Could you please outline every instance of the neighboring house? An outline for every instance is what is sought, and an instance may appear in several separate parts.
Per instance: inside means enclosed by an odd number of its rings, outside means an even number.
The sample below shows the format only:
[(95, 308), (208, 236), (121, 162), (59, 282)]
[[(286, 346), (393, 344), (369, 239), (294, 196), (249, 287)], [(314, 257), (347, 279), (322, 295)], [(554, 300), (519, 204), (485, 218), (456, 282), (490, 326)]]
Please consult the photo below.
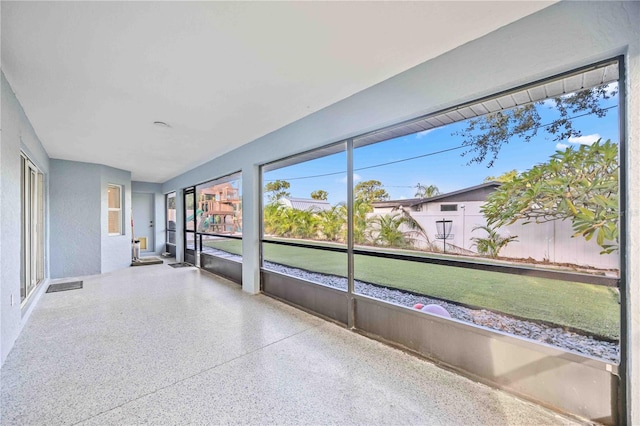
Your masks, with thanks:
[(224, 183), (202, 188), (198, 188), (198, 230), (202, 232), (221, 233), (235, 233), (240, 232), (242, 228), (241, 199), (239, 190), (233, 187), (232, 183), (226, 182)]
[(279, 200), (281, 205), (292, 208), (297, 210), (306, 211), (310, 211), (317, 212), (330, 210), (331, 206), (329, 202), (325, 200), (321, 200), (301, 198), (288, 197), (284, 197)]
[[(436, 238), (437, 230), (436, 221), (452, 220), (451, 234), (446, 241), (446, 251), (455, 251), (470, 254), (478, 253), (472, 238), (486, 236), (485, 231), (472, 229), (478, 226), (486, 225), (486, 220), (481, 212), (481, 208), (489, 195), (501, 185), (499, 182), (489, 182), (429, 198), (396, 200), (373, 203), (374, 210), (372, 215), (392, 214), (402, 209), (410, 214), (426, 231), (431, 243), (435, 243), (437, 247), (443, 248), (444, 240)], [(526, 259), (531, 258), (537, 261), (544, 261), (594, 267), (604, 269), (619, 269), (618, 254), (601, 255), (601, 248), (594, 240), (588, 241), (581, 237), (572, 237), (573, 233), (571, 221), (556, 220), (551, 222), (525, 224), (521, 221), (499, 228), (498, 232), (502, 237), (517, 235), (517, 241), (512, 242), (500, 251), (500, 256), (505, 257)], [(424, 247), (426, 242), (421, 237), (416, 240), (417, 247)]]

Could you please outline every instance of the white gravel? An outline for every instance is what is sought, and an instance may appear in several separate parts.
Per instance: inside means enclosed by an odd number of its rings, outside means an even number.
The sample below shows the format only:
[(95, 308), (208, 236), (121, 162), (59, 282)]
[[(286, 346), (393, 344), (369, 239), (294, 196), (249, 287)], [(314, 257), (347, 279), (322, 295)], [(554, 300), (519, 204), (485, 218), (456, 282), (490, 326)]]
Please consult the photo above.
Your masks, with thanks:
[[(478, 310), (465, 307), (457, 304), (376, 285), (356, 280), (354, 284), (356, 293), (410, 307), (420, 303), (424, 305), (435, 304), (442, 306), (456, 319), (526, 338), (615, 363), (619, 362), (619, 344), (610, 342), (598, 340), (590, 336), (580, 334), (561, 328), (524, 320), (482, 309)], [(341, 289), (347, 290), (347, 282), (346, 278), (312, 272), (273, 263), (265, 262), (265, 268), (278, 272)]]
[[(466, 322), (526, 338), (615, 363), (619, 363), (619, 343), (598, 340), (591, 336), (581, 334), (566, 330), (560, 327), (554, 327), (532, 321), (521, 320), (510, 316), (483, 309), (472, 309), (454, 303), (368, 283), (356, 280), (354, 284), (356, 293), (378, 299), (413, 308), (414, 305), (420, 303), (424, 305), (436, 304), (445, 308), (453, 318)], [(264, 261), (264, 268), (306, 280), (345, 290), (347, 289), (347, 278), (313, 272)], [(241, 260), (239, 256), (231, 256), (225, 252), (219, 252), (227, 258), (234, 257)]]

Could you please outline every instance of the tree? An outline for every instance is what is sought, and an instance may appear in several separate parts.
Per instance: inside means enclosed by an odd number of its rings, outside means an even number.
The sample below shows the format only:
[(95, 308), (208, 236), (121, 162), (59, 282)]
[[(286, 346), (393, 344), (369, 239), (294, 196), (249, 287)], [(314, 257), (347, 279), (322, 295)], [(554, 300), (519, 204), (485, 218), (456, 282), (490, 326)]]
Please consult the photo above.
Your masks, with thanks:
[(405, 234), (412, 236), (411, 237), (415, 242), (417, 239), (417, 237), (422, 237), (425, 241), (427, 250), (432, 251), (436, 249), (427, 232), (417, 220), (411, 215), (410, 211), (406, 210), (402, 205), (398, 207), (393, 209), (392, 211), (400, 210), (398, 212), (402, 215), (403, 223), (411, 230)]
[(513, 180), (517, 177), (518, 173), (516, 169), (512, 169), (512, 170), (506, 172), (498, 176), (487, 176), (484, 180), (484, 182), (499, 182), (503, 183), (508, 182)]
[(290, 196), (290, 193), (286, 190), (290, 188), (290, 183), (284, 180), (276, 180), (266, 184), (264, 188), (264, 193), (269, 195), (268, 196), (269, 203), (277, 203), (281, 198)]
[(360, 199), (355, 199), (353, 207), (353, 239), (355, 244), (366, 244), (369, 240), (368, 236), (369, 220), (368, 215), (372, 210), (371, 205)]
[(557, 151), (547, 163), (538, 165), (502, 185), (487, 198), (487, 202), (481, 209), (487, 220), (489, 226), (495, 227), (513, 223), (518, 220), (540, 223), (555, 220), (571, 220), (575, 236), (581, 236), (589, 241), (595, 234), (597, 243), (603, 248), (602, 253), (609, 253), (618, 250), (619, 220), (618, 150), (617, 145), (608, 140), (604, 142), (599, 141), (589, 146), (583, 145), (576, 149), (570, 147), (563, 151)]
[(370, 204), (377, 201), (383, 201), (389, 199), (389, 195), (383, 187), (382, 183), (377, 180), (368, 180), (357, 184), (354, 189), (354, 196), (356, 200), (361, 200), (366, 203)]
[(317, 200), (324, 200), (326, 201), (328, 197), (328, 192), (324, 190), (318, 190), (314, 191), (310, 194), (312, 199)]
[(315, 213), (309, 210), (299, 210), (290, 208), (286, 208), (288, 215), (287, 219), (292, 223), (292, 236), (296, 238), (309, 239), (313, 239), (317, 237), (319, 220)]
[(600, 101), (608, 99), (615, 95), (616, 91), (611, 91), (609, 85), (602, 85), (596, 87), (551, 99), (554, 108), (558, 111), (559, 117), (548, 124), (543, 125), (540, 110), (546, 101), (540, 101), (506, 110), (495, 112), (469, 120), (466, 128), (453, 134), (464, 138), (463, 145), (469, 148), (462, 155), (471, 155), (470, 163), (481, 163), (488, 159), (488, 167), (492, 167), (503, 145), (509, 143), (512, 138), (517, 137), (528, 143), (537, 134), (538, 130), (542, 129), (554, 136), (554, 140), (561, 141), (573, 137), (581, 136), (581, 131), (573, 127), (573, 123), (570, 114), (593, 114), (599, 117), (604, 117), (608, 110), (600, 106)]
[(347, 215), (346, 208), (343, 204), (337, 204), (329, 209), (319, 212), (318, 214), (322, 233), (325, 238), (331, 241), (338, 241), (344, 229), (346, 229), (346, 219)]
[(279, 225), (279, 207), (276, 203), (272, 203), (265, 206), (263, 212), (263, 225), (265, 234), (278, 235), (280, 230), (278, 229)]
[(483, 230), (487, 233), (487, 237), (473, 237), (474, 244), (477, 248), (479, 253), (489, 256), (490, 258), (494, 258), (498, 257), (499, 251), (504, 247), (511, 242), (516, 241), (517, 236), (502, 237), (497, 232), (496, 228), (488, 226), (477, 226), (472, 229), (472, 231)]
[(414, 197), (419, 198), (429, 198), (440, 194), (440, 192), (437, 186), (433, 185), (424, 186), (419, 183), (414, 187), (416, 188), (416, 192), (414, 196)]
[(172, 196), (168, 196), (167, 199), (167, 209), (170, 210), (175, 210), (176, 208), (176, 196), (174, 195)]
[(387, 214), (383, 216), (378, 216), (372, 219), (371, 222), (374, 226), (373, 232), (375, 233), (374, 243), (384, 246), (391, 247), (397, 247), (401, 248), (409, 246), (410, 242), (406, 237), (406, 233), (401, 230), (400, 228), (405, 221), (401, 214), (396, 213), (392, 215)]

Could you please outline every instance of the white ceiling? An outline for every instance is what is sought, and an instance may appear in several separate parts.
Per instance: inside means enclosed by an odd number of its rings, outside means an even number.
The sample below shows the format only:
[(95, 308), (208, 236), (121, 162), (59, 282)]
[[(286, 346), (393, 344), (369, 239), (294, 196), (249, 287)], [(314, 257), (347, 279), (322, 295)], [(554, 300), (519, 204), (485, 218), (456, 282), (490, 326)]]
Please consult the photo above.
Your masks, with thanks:
[[(47, 152), (53, 158), (99, 163), (131, 171), (133, 181), (162, 182), (207, 161), (447, 51), (548, 6), (551, 2), (96, 2), (1, 2), (2, 68)], [(154, 120), (167, 122), (171, 129), (153, 125)]]

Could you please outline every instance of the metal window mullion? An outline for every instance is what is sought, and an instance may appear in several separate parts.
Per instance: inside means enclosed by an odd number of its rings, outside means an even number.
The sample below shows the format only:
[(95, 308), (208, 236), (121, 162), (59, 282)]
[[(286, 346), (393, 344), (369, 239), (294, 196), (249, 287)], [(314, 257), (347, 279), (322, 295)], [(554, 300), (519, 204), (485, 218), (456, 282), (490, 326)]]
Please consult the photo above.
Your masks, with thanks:
[(348, 282), (347, 288), (348, 296), (348, 313), (347, 322), (348, 328), (355, 328), (355, 309), (354, 286), (354, 234), (354, 214), (353, 210), (354, 206), (353, 193), (354, 195), (353, 180), (353, 139), (348, 139), (347, 142), (347, 260), (348, 272), (347, 270)]

